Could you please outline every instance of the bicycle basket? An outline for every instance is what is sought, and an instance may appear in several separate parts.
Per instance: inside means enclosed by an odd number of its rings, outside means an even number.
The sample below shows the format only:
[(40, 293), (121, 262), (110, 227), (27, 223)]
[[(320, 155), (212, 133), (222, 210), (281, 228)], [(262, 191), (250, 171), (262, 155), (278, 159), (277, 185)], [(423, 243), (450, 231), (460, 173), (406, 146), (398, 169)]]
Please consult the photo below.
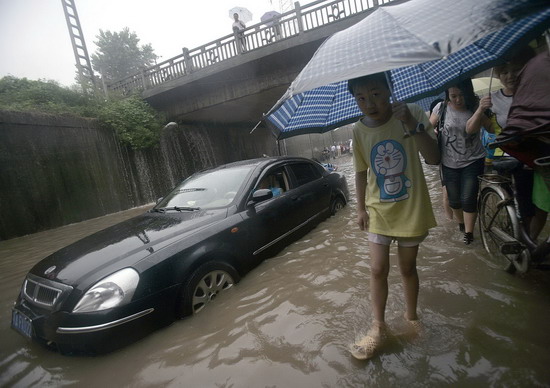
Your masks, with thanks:
[(477, 177), (480, 181), (480, 183), (491, 184), (509, 184), (511, 183), (511, 179), (505, 176), (497, 174), (484, 174)]

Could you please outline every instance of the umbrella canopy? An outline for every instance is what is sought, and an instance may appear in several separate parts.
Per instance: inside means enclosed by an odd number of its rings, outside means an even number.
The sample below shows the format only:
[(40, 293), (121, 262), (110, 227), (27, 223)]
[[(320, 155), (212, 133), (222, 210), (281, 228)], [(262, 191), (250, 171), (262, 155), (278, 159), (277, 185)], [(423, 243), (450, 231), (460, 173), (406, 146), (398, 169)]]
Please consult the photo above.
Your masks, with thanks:
[(228, 12), (230, 18), (234, 20), (234, 13), (238, 14), (239, 18), (242, 22), (247, 23), (251, 21), (253, 16), (251, 12), (246, 8), (238, 6), (231, 8)]
[(274, 11), (269, 11), (263, 14), (260, 19), (266, 26), (272, 26), (273, 24), (274, 19), (278, 18), (282, 15), (278, 12), (273, 10)]
[(549, 0), (460, 0), (438, 0), (436, 4), (431, 0), (411, 0), (404, 3), (382, 6), (356, 24), (333, 35), (325, 41), (292, 84), (291, 89), (293, 95), (328, 84), (361, 76), (444, 58), (466, 47), (484, 37), (526, 16), (534, 14), (549, 7)]
[[(452, 0), (439, 0), (436, 7), (430, 0), (411, 0), (405, 3), (381, 7), (357, 24), (334, 35), (325, 41), (295, 80), (285, 94), (266, 116), (266, 121), (279, 139), (305, 133), (323, 132), (357, 120), (362, 115), (347, 89), (347, 79), (390, 70), (395, 99), (409, 102), (438, 94), (462, 78), (469, 77), (496, 64), (506, 53), (540, 34), (550, 24), (550, 3), (542, 1), (463, 0), (459, 2)], [(419, 37), (430, 34), (421, 32), (420, 25), (434, 36), (421, 43)], [(489, 9), (498, 9), (497, 13), (490, 13)]]
[(499, 79), (488, 77), (481, 77), (477, 78), (473, 78), (472, 80), (474, 91), (478, 96), (482, 96), (486, 95), (495, 90), (501, 89), (503, 86)]

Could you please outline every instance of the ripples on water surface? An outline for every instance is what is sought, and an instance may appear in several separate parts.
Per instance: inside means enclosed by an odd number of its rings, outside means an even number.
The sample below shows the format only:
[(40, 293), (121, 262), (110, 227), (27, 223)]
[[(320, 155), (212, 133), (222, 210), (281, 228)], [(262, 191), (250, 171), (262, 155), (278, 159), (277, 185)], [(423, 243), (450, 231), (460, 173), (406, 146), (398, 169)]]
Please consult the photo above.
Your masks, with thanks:
[[(369, 262), (366, 235), (355, 226), (355, 198), (353, 168), (348, 156), (336, 160), (347, 177), (352, 194), (351, 201), (343, 211), (320, 225), (302, 239), (263, 263), (208, 309), (195, 317), (177, 322), (122, 350), (100, 357), (65, 357), (30, 344), (10, 329), (11, 306), (26, 272), (40, 258), (88, 233), (142, 212), (141, 208), (22, 238), (0, 242), (0, 386), (181, 387), (300, 387), (473, 386), (548, 386), (550, 382), (550, 272), (533, 271), (522, 277), (509, 275), (491, 266), (478, 238), (472, 246), (465, 246), (455, 225), (445, 219), (440, 207), (437, 167), (425, 167), (439, 225), (421, 246), (418, 261), (421, 285), (419, 301), (420, 315), (425, 327), (423, 338), (413, 341), (401, 336), (391, 339), (381, 354), (366, 363), (350, 358), (347, 345), (365, 331), (371, 318), (369, 295)], [(387, 312), (388, 323), (396, 333), (402, 332), (404, 305), (399, 273), (395, 264), (394, 247)]]

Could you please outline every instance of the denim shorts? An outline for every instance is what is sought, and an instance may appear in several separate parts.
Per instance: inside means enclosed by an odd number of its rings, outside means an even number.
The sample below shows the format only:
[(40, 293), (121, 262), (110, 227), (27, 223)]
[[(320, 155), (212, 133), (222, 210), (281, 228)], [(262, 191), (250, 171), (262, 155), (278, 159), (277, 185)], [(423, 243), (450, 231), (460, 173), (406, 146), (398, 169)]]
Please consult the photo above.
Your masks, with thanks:
[(461, 209), (466, 212), (472, 213), (477, 212), (477, 202), (479, 186), (479, 182), (478, 177), (484, 173), (484, 158), (482, 158), (464, 167), (456, 169), (447, 167), (442, 164), (442, 169), (449, 202), (449, 206), (453, 209)]
[(414, 247), (419, 245), (428, 235), (428, 233), (421, 236), (411, 237), (399, 237), (389, 236), (368, 232), (368, 240), (371, 242), (382, 245), (389, 246), (393, 240), (394, 241), (398, 242), (398, 246), (405, 247)]

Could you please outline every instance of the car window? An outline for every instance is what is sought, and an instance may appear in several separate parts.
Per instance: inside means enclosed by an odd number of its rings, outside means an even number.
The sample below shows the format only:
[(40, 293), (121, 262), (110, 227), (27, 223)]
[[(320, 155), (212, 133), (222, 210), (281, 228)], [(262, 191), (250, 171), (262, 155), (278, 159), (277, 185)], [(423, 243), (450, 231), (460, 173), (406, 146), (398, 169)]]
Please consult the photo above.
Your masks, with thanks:
[(157, 205), (156, 208), (163, 207), (197, 207), (204, 209), (225, 206), (231, 203), (236, 195), (242, 187), (254, 166), (239, 166), (237, 167), (227, 168), (193, 175), (182, 183)]
[(321, 178), (321, 172), (317, 169), (312, 164), (308, 163), (296, 163), (288, 166), (291, 169), (296, 180), (297, 186), (300, 186), (315, 180)]
[(262, 176), (257, 185), (255, 189), (269, 189), (273, 192), (273, 196), (275, 197), (282, 194), (288, 190), (289, 186), (289, 180), (284, 168), (280, 167), (268, 171)]

